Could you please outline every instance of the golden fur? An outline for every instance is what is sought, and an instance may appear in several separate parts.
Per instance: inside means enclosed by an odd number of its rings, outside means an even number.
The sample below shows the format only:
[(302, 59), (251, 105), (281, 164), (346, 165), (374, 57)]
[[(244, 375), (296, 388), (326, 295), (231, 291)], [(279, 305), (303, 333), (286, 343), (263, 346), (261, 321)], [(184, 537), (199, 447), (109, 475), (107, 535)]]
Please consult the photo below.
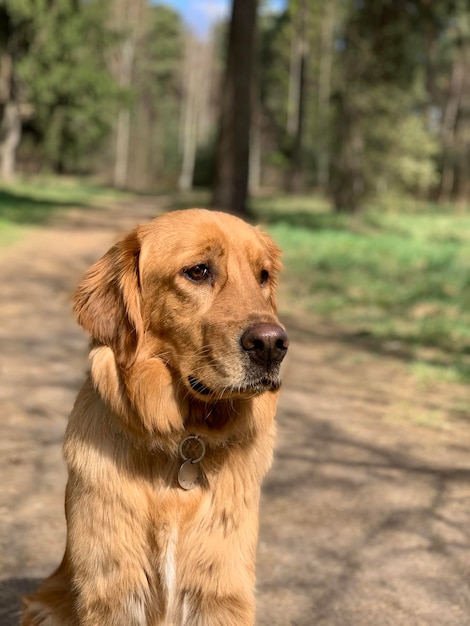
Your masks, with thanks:
[[(287, 346), (287, 337), (277, 321), (275, 307), (276, 275), (279, 269), (279, 250), (269, 237), (231, 215), (198, 209), (168, 213), (140, 227), (110, 249), (85, 275), (74, 296), (74, 309), (81, 325), (91, 334), (91, 370), (71, 413), (63, 447), (69, 474), (65, 497), (67, 544), (62, 563), (36, 593), (25, 598), (22, 626), (246, 626), (254, 624), (254, 587), (260, 482), (271, 464), (274, 435), (274, 417), (279, 385), (279, 366)], [(197, 435), (207, 447), (201, 463), (202, 482), (189, 492), (178, 485), (177, 475), (182, 462), (178, 446), (189, 435)], [(196, 455), (199, 442), (190, 441)]]

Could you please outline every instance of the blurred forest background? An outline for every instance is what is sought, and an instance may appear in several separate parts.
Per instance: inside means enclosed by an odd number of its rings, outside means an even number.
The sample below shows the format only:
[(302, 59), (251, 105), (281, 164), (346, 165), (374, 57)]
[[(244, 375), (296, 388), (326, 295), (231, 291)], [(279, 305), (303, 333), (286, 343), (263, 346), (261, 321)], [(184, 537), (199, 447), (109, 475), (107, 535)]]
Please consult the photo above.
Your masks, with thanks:
[[(90, 203), (99, 191), (90, 180), (128, 193), (173, 195), (173, 206), (210, 205), (263, 221), (284, 250), (286, 306), (318, 315), (411, 360), (422, 376), (470, 380), (470, 8), (467, 0), (290, 0), (274, 5), (267, 0), (232, 0), (228, 18), (215, 23), (204, 36), (191, 29), (176, 8), (147, 0), (0, 0), (0, 235), (14, 223), (37, 222), (53, 208)], [(79, 181), (75, 187), (59, 184), (72, 176)], [(52, 182), (33, 182), (46, 174)]]
[[(257, 1), (236, 1), (241, 11), (237, 29), (242, 42), (234, 51), (234, 62), (227, 67), (227, 22), (218, 23), (204, 39), (191, 32), (175, 9), (145, 0), (0, 0), (0, 64), (1, 176), (7, 180), (17, 171), (94, 174), (120, 188), (143, 190), (167, 187), (211, 186), (217, 159), (224, 159), (217, 147), (222, 109), (227, 108), (227, 69), (241, 81), (248, 75), (251, 101), (237, 100), (236, 120), (243, 117), (247, 105), (251, 115), (249, 185), (252, 192), (265, 189), (293, 192), (317, 191), (332, 199), (336, 211), (358, 212), (370, 198), (380, 197), (383, 201), (404, 196), (465, 204), (470, 203), (470, 9), (467, 0), (289, 0), (282, 11), (273, 13), (268, 2), (258, 3), (257, 36), (252, 44)], [(245, 154), (238, 154), (241, 170)]]

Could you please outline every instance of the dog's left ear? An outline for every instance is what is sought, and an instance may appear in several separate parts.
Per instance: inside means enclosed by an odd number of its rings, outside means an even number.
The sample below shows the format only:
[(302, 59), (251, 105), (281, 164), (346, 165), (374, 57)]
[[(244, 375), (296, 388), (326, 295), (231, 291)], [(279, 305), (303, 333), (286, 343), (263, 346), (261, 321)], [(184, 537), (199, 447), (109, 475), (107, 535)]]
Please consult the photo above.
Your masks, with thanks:
[(74, 311), (80, 324), (97, 341), (112, 348), (117, 362), (124, 367), (130, 366), (134, 359), (139, 337), (142, 332), (142, 323), (140, 297), (139, 268), (140, 241), (138, 230), (131, 233), (113, 247), (86, 272), (73, 297)]

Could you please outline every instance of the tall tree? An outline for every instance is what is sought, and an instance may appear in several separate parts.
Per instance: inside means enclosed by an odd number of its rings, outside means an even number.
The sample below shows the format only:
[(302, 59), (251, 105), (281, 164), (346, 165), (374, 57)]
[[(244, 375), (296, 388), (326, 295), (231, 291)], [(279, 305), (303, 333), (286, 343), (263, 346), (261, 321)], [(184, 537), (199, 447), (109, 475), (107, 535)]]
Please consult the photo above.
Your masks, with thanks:
[[(114, 0), (113, 5), (112, 23), (114, 28), (124, 34), (115, 59), (113, 72), (120, 87), (124, 90), (130, 91), (133, 83), (136, 49), (143, 28), (145, 4), (143, 0)], [(127, 187), (128, 177), (131, 124), (131, 106), (129, 102), (122, 102), (117, 115), (116, 126), (116, 139), (114, 173), (113, 181), (115, 186), (121, 188)]]
[(468, 182), (470, 178), (470, 81), (469, 77), (470, 63), (470, 11), (467, 3), (458, 0), (452, 16), (437, 33), (435, 28), (430, 39), (438, 44), (434, 46), (435, 55), (430, 54), (434, 68), (437, 64), (436, 55), (440, 60), (440, 70), (438, 82), (430, 77), (436, 100), (441, 103), (442, 110), (440, 130), (440, 137), (442, 144), (441, 175), (439, 201), (446, 202), (456, 199), (464, 204), (470, 202), (470, 187)]
[(31, 135), (40, 147), (42, 158), (58, 172), (87, 166), (90, 160), (90, 151), (95, 151), (110, 129), (113, 105), (118, 90), (108, 70), (106, 55), (109, 50), (108, 34), (105, 28), (106, 4), (95, 0), (83, 3), (78, 0), (52, 0), (48, 2), (35, 2), (31, 0), (20, 3), (10, 0), (13, 6), (21, 5), (28, 23), (29, 50), (17, 62), (15, 70), (22, 99), (31, 105), (33, 115), (28, 123)]
[(330, 0), (324, 7), (321, 19), (320, 56), (318, 84), (318, 142), (319, 146), (318, 153), (318, 174), (317, 179), (319, 187), (324, 190), (328, 189), (329, 181), (330, 157), (330, 106), (332, 75), (333, 49), (334, 42), (335, 6), (335, 0)]
[[(262, 125), (261, 143), (262, 180), (268, 184), (282, 180), (284, 188), (290, 191), (301, 191), (317, 178), (316, 169), (320, 161), (319, 152), (323, 149), (328, 133), (328, 110), (320, 115), (320, 97), (316, 95), (316, 89), (320, 89), (319, 68), (321, 56), (319, 46), (323, 12), (323, 3), (319, 0), (290, 0), (286, 9), (281, 13), (265, 13), (260, 20), (260, 64), (259, 73), (261, 109), (259, 117)], [(329, 86), (328, 64), (322, 64), (327, 68), (322, 74), (322, 103), (325, 109), (329, 107)]]
[[(343, 16), (341, 43), (337, 54), (334, 96), (335, 157), (332, 163), (332, 194), (337, 211), (360, 211), (367, 196), (391, 189), (422, 188), (433, 180), (434, 144), (424, 121), (425, 99), (423, 87), (423, 54), (426, 25), (432, 17), (434, 3), (424, 3), (417, 0), (398, 0), (392, 3), (385, 0), (364, 0), (360, 3), (354, 2), (342, 6)], [(410, 131), (413, 135), (413, 142), (409, 141)]]
[(309, 47), (307, 35), (309, 19), (309, 13), (307, 0), (300, 0), (292, 11), (294, 15), (293, 34), (291, 44), (291, 66), (289, 88), (287, 130), (292, 140), (292, 145), (290, 157), (290, 174), (288, 178), (288, 188), (294, 192), (302, 191), (304, 184), (303, 166), (306, 96), (306, 78)]
[(15, 175), (16, 153), (21, 138), (22, 124), (21, 113), (22, 103), (21, 88), (18, 73), (18, 66), (22, 59), (26, 55), (31, 44), (33, 33), (30, 28), (32, 19), (27, 6), (15, 7), (11, 1), (3, 0), (0, 4), (0, 172), (2, 179), (7, 180)]
[(206, 42), (198, 40), (188, 32), (186, 38), (182, 89), (183, 93), (180, 132), (180, 141), (182, 156), (181, 172), (179, 177), (178, 184), (180, 190), (187, 190), (192, 189), (200, 131), (201, 119), (204, 109), (208, 107), (207, 96), (210, 91), (210, 63), (211, 59), (210, 48)]
[(233, 0), (231, 21), (229, 31), (227, 59), (225, 75), (222, 86), (221, 107), (214, 176), (212, 206), (243, 216), (247, 213), (249, 166), (250, 130), (252, 97), (252, 83), (257, 15), (257, 0)]
[(131, 102), (128, 183), (131, 188), (147, 188), (156, 184), (175, 185), (180, 167), (180, 158), (178, 137), (181, 114), (183, 60), (184, 56), (184, 28), (180, 15), (170, 7), (158, 4), (149, 6), (146, 11), (146, 18), (135, 51), (135, 64), (132, 83), (133, 98)]

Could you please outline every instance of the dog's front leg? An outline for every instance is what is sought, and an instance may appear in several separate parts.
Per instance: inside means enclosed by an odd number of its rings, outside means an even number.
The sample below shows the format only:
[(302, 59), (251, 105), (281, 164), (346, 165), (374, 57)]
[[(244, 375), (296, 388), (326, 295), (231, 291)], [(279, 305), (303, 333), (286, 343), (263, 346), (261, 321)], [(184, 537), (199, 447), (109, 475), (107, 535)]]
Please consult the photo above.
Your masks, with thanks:
[(140, 499), (137, 490), (126, 489), (126, 500), (117, 492), (113, 494), (103, 486), (99, 491), (90, 485), (76, 484), (71, 476), (67, 491), (67, 516), (68, 520), (67, 551), (73, 588), (75, 593), (75, 610), (79, 626), (147, 626), (160, 623), (158, 615), (162, 610), (157, 593), (158, 586), (153, 580), (145, 519), (145, 501)]
[(169, 622), (177, 626), (253, 626), (255, 622), (255, 603), (254, 599), (256, 547), (257, 543), (259, 487), (249, 492), (239, 488), (237, 492), (226, 484), (221, 472), (218, 485), (214, 485), (214, 490), (203, 495), (199, 507), (181, 528), (177, 552), (176, 577), (177, 581), (175, 618)]

